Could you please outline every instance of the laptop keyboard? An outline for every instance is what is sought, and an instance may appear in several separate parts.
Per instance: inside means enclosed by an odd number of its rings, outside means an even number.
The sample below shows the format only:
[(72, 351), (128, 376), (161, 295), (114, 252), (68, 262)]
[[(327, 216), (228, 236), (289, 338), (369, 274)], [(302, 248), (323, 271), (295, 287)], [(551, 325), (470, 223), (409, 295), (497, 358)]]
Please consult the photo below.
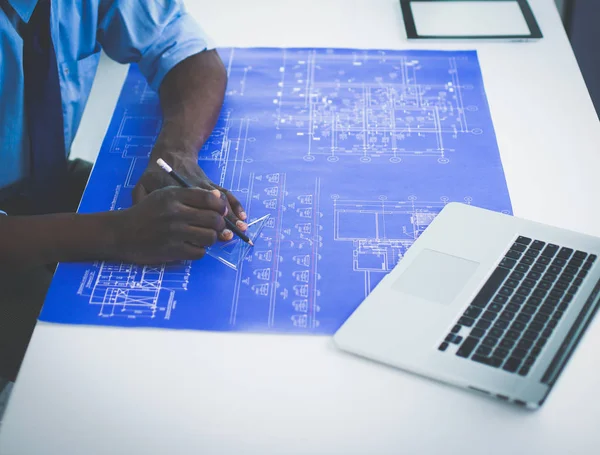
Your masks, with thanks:
[(439, 351), (446, 351), (450, 345), (458, 345), (457, 356), (524, 376), (529, 372), (596, 259), (594, 255), (534, 239), (519, 236), (448, 335), (438, 347)]

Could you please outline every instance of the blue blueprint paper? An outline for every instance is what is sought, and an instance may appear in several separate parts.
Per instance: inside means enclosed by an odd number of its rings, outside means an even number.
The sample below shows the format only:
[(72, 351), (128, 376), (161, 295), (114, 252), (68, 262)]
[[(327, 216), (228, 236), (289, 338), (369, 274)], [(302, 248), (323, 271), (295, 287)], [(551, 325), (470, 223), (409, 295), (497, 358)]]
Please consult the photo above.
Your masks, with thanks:
[[(459, 201), (510, 214), (511, 206), (484, 89), (476, 52), (394, 51), (323, 49), (236, 49), (219, 50), (229, 76), (226, 99), (218, 125), (200, 152), (200, 164), (215, 182), (234, 191), (251, 219), (272, 215), (256, 243), (236, 272), (208, 255), (200, 261), (148, 267), (116, 263), (59, 264), (40, 319), (64, 323), (211, 330), (230, 330), (332, 334), (398, 260), (448, 201)], [(134, 65), (130, 70), (79, 212), (123, 209), (131, 205), (130, 191), (144, 169), (161, 124), (158, 100)]]

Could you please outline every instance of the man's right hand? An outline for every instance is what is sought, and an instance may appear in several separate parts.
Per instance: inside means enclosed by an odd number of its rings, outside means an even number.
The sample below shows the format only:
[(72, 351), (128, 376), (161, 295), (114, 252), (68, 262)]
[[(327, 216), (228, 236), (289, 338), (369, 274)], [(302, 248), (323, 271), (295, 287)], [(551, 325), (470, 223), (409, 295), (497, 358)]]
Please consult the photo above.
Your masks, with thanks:
[(205, 247), (213, 245), (226, 227), (223, 217), (227, 212), (227, 204), (219, 197), (217, 190), (213, 191), (197, 188), (166, 187), (152, 192), (137, 204), (125, 210), (115, 213), (115, 237), (116, 255), (120, 260), (142, 264), (153, 264), (177, 260), (193, 260), (202, 258), (205, 253)]

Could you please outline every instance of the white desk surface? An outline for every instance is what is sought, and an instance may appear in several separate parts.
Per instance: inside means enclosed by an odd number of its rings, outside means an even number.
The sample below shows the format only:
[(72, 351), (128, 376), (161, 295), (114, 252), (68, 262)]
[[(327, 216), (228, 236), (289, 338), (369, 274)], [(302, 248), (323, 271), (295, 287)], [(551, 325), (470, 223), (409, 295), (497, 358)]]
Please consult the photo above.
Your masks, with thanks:
[[(600, 346), (600, 319), (596, 318), (543, 408), (535, 413), (337, 352), (329, 337), (285, 336), (64, 326), (40, 323), (36, 329), (2, 426), (0, 455), (68, 454), (328, 454), (589, 454), (600, 452), (600, 376), (597, 372)], [(600, 186), (600, 125), (552, 0), (529, 0), (546, 38), (535, 43), (407, 43), (397, 0), (188, 1), (188, 7), (220, 46), (312, 46), (317, 47), (477, 49), (515, 214), (600, 236), (599, 208)], [(123, 67), (104, 61), (75, 148), (82, 155), (98, 149), (124, 76)]]

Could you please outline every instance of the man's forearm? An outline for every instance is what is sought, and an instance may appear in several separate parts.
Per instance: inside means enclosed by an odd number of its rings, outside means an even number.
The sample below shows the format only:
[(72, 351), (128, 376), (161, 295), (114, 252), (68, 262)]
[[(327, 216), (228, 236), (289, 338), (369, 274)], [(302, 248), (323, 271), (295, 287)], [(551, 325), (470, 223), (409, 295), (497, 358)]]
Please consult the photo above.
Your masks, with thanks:
[(0, 270), (8, 268), (13, 269), (21, 269), (39, 265), (61, 262), (108, 259), (116, 253), (115, 242), (112, 228), (114, 213), (108, 212), (98, 214), (84, 215), (67, 213), (63, 214), (24, 217), (14, 216), (0, 216)]
[(166, 156), (170, 159), (181, 158), (191, 158), (196, 160), (198, 151), (211, 133), (218, 119), (222, 105), (226, 87), (227, 77), (225, 69), (221, 60), (216, 51), (206, 51), (190, 57), (181, 62), (168, 72), (160, 86), (160, 101), (163, 114), (163, 125), (153, 151), (153, 159)]

